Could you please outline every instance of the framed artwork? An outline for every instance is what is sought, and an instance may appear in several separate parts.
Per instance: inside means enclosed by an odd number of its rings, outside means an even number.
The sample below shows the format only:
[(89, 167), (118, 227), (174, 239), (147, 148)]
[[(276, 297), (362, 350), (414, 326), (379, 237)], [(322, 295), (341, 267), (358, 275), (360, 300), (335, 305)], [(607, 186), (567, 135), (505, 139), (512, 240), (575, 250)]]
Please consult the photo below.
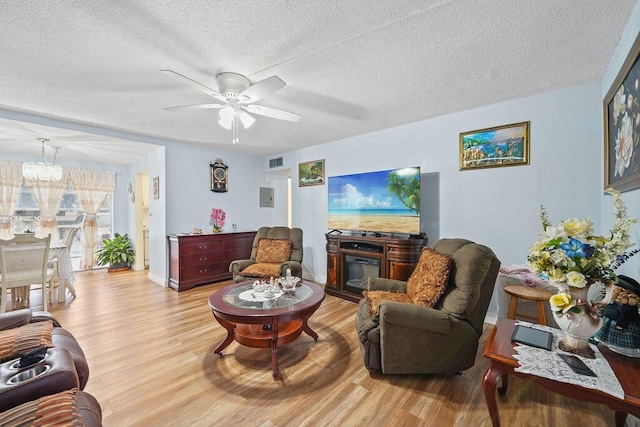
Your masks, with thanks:
[(461, 133), (459, 143), (459, 164), (460, 170), (475, 169), (493, 167), (529, 165), (529, 132), (530, 122), (523, 122)]
[(640, 66), (639, 62), (640, 50), (640, 34), (639, 34), (618, 74), (603, 101), (604, 107), (605, 170), (604, 189), (611, 187), (621, 192), (632, 190), (640, 187)]
[(159, 177), (154, 177), (153, 180), (153, 199), (158, 200), (159, 198)]
[(299, 164), (298, 178), (299, 182), (299, 187), (311, 186), (316, 185), (321, 185), (325, 183), (325, 161), (324, 159), (318, 160), (302, 163)]

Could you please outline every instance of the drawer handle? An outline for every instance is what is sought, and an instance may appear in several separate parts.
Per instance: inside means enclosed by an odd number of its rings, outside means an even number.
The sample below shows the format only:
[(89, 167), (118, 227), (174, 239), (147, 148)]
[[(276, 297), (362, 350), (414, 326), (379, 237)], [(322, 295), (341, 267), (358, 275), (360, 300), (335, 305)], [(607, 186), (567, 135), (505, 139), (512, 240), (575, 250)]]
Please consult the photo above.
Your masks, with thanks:
[(205, 269), (201, 269), (200, 272), (201, 273), (206, 273), (208, 271), (205, 267)]
[(201, 244), (200, 247), (200, 249), (207, 249), (207, 244)]
[(206, 261), (207, 259), (207, 257), (203, 257), (199, 258), (199, 261)]

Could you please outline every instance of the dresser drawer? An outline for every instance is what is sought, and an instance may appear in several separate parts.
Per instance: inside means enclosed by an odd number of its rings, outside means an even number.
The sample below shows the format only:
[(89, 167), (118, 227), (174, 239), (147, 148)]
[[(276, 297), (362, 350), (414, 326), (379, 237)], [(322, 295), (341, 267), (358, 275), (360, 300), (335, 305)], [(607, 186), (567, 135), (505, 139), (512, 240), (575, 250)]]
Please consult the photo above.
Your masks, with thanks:
[(216, 262), (222, 259), (221, 258), (222, 253), (202, 252), (204, 253), (181, 255), (180, 258), (180, 264), (181, 268), (188, 268), (190, 267), (208, 265)]
[(210, 277), (215, 277), (228, 272), (228, 265), (225, 263), (217, 263), (197, 267), (183, 268), (180, 275), (182, 280), (187, 280), (200, 278), (204, 283)]

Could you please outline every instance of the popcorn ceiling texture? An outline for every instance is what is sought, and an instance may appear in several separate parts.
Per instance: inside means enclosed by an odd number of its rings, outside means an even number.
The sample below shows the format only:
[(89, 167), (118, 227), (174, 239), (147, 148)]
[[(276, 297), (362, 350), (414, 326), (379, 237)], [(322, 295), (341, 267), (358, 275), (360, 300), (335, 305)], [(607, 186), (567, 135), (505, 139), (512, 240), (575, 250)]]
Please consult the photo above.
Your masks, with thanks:
[[(112, 2), (53, 1), (13, 1), (3, 5), (0, 72), (0, 117), (8, 118), (16, 111), (148, 137), (211, 145), (263, 156), (413, 122), (450, 113), (602, 79), (636, 0), (545, 0), (533, 2), (505, 0), (394, 1), (382, 0), (264, 1), (208, 0)], [(244, 74), (254, 83), (275, 74), (284, 80), (287, 86), (258, 103), (303, 115), (299, 124), (258, 117), (254, 127), (240, 132), (240, 144), (231, 147), (231, 133), (217, 125), (217, 110), (166, 112), (163, 107), (213, 102), (213, 98), (159, 72), (168, 68), (216, 89), (215, 75), (224, 71)], [(17, 137), (31, 143), (21, 147), (39, 154), (36, 138), (46, 131), (31, 124), (16, 126), (9, 120), (0, 120), (0, 152), (13, 149)], [(67, 149), (61, 150), (60, 157), (95, 155), (91, 147), (116, 141), (108, 136), (94, 136), (93, 144), (83, 144), (77, 132), (63, 131), (56, 142)], [(126, 156), (128, 149), (119, 147), (108, 155)]]

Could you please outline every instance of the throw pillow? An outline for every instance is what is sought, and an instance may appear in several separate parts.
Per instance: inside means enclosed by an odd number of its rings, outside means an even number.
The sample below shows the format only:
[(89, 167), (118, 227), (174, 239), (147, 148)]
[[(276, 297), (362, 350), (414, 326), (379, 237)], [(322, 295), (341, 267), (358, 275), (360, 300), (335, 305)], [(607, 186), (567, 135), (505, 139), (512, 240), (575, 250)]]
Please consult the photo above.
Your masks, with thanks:
[(273, 239), (264, 238), (259, 240), (256, 256), (256, 263), (277, 263), (279, 264), (288, 260), (291, 254), (292, 248), (292, 241), (289, 240)]
[(381, 302), (386, 301), (394, 301), (408, 303), (412, 303), (412, 301), (407, 294), (400, 292), (395, 292), (376, 290), (378, 291), (363, 291), (363, 295), (368, 302), (369, 308), (369, 312), (370, 316), (374, 317), (378, 315), (379, 306)]
[(449, 278), (451, 270), (451, 259), (448, 255), (441, 254), (427, 247), (424, 247), (421, 254), (418, 264), (407, 282), (406, 292), (414, 304), (430, 308), (434, 306), (445, 291)]
[(258, 277), (262, 278), (267, 277), (280, 277), (280, 263), (255, 263), (242, 270), (240, 274), (246, 277)]
[(0, 425), (7, 427), (30, 426), (83, 426), (84, 424), (80, 414), (76, 397), (76, 390), (74, 389), (47, 396), (19, 405), (4, 412), (0, 413)]
[(46, 321), (30, 323), (19, 327), (0, 331), (0, 362), (2, 362), (18, 357), (30, 350), (42, 346), (53, 347), (52, 336), (53, 324), (51, 320)]

